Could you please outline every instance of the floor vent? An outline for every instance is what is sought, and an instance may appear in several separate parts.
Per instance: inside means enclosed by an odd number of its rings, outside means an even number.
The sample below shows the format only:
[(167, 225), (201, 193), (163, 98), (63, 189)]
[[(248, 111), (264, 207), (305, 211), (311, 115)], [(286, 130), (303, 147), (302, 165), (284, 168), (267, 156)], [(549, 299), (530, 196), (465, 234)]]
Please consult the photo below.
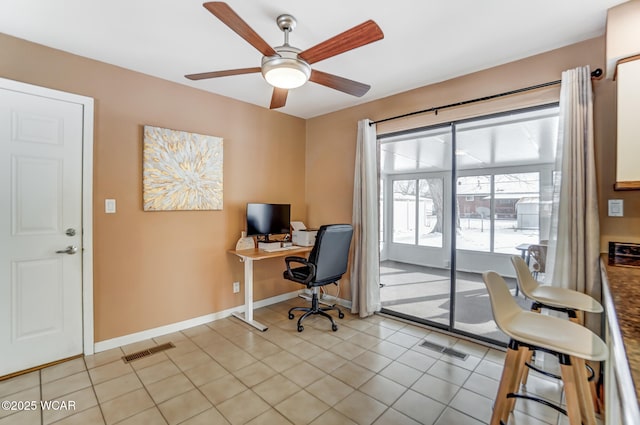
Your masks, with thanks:
[(429, 341), (424, 340), (420, 345), (423, 347), (442, 353), (445, 348), (447, 348), (443, 346)]
[(459, 351), (452, 348), (446, 348), (442, 353), (447, 354), (460, 359), (462, 360), (466, 360), (468, 356), (469, 355)]
[(449, 355), (464, 360), (468, 357), (468, 354), (459, 351), (452, 348), (446, 347), (436, 343), (424, 340), (420, 345), (421, 346), (432, 350), (441, 353)]
[(123, 356), (122, 358), (125, 363), (128, 363), (145, 357), (150, 356), (158, 352), (165, 350), (176, 347), (172, 342), (167, 343), (156, 346), (137, 352), (127, 355)]

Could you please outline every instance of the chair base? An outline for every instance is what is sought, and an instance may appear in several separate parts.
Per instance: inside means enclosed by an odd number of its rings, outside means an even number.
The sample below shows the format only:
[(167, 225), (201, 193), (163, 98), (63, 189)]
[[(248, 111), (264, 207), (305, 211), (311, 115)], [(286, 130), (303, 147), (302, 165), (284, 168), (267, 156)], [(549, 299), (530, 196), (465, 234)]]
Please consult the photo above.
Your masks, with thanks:
[(311, 307), (294, 307), (289, 310), (288, 317), (292, 321), (294, 318), (293, 311), (302, 311), (306, 312), (297, 320), (297, 331), (301, 333), (304, 329), (302, 321), (311, 315), (320, 315), (327, 318), (331, 321), (331, 328), (333, 332), (337, 331), (338, 327), (333, 318), (333, 317), (325, 312), (333, 310), (338, 311), (338, 316), (340, 319), (344, 318), (344, 314), (337, 306), (320, 307), (318, 298), (317, 287), (314, 287), (311, 302)]

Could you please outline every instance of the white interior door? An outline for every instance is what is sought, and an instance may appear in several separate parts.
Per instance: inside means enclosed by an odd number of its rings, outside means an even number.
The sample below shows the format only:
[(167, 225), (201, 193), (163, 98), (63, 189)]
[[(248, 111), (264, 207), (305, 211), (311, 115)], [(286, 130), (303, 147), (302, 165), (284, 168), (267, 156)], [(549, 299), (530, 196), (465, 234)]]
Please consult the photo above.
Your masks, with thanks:
[(37, 366), (83, 353), (82, 278), (82, 181), (83, 108), (81, 104), (0, 88), (0, 198), (3, 206), (0, 210), (0, 376)]

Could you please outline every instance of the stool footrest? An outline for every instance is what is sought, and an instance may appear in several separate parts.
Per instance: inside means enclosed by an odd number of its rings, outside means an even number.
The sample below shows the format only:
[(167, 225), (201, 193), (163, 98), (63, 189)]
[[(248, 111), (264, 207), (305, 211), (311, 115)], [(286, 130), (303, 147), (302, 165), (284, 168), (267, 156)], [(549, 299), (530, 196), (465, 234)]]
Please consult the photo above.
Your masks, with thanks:
[(525, 399), (537, 402), (546, 406), (550, 407), (566, 416), (567, 415), (567, 411), (559, 406), (556, 405), (546, 400), (541, 398), (523, 394), (517, 393), (507, 393), (507, 398)]
[(552, 373), (544, 370), (535, 366), (531, 363), (525, 362), (525, 366), (545, 376), (553, 378), (559, 380), (561, 379), (561, 376)]
[[(561, 380), (561, 376), (552, 373), (539, 368), (528, 362), (525, 362), (525, 366), (543, 375), (556, 379)], [(595, 372), (593, 368), (589, 365), (587, 363), (585, 366), (589, 373), (588, 377), (588, 381), (590, 382), (594, 380), (595, 376)]]

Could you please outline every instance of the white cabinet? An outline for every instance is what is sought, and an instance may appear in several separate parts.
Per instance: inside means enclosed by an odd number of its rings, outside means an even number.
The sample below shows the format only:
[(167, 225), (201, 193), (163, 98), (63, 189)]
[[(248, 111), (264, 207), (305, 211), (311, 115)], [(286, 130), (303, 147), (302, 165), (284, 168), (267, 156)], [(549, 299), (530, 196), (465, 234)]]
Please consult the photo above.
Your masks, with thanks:
[(619, 63), (617, 67), (617, 140), (616, 189), (621, 190), (640, 189), (640, 68), (640, 59)]
[(606, 40), (606, 74), (608, 79), (615, 79), (617, 83), (617, 141), (616, 190), (640, 190), (640, 168), (637, 160), (640, 156), (640, 15), (640, 0), (629, 0), (609, 9), (607, 15)]

